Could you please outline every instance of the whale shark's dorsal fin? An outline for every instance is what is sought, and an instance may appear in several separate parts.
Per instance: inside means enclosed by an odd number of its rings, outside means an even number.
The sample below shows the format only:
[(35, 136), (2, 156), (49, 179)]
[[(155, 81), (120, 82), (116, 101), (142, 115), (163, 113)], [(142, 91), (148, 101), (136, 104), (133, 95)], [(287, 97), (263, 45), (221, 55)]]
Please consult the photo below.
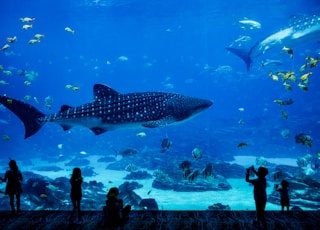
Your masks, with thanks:
[(95, 84), (94, 87), (94, 99), (97, 100), (101, 99), (102, 98), (109, 98), (116, 97), (120, 94), (119, 93), (110, 87), (106, 85), (100, 84)]

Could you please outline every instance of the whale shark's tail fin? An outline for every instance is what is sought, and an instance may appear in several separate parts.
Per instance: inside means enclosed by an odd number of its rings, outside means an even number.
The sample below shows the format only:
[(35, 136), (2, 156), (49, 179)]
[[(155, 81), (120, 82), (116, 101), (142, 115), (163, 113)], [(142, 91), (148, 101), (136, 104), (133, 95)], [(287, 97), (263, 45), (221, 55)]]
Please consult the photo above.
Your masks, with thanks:
[(16, 100), (5, 96), (0, 96), (0, 104), (4, 105), (6, 107), (10, 110), (17, 116), (18, 116), (23, 123), (24, 123), (25, 129), (25, 139), (33, 135), (43, 126), (44, 122), (43, 122), (38, 119), (45, 116), (45, 115), (34, 107), (21, 101)]
[(228, 47), (225, 49), (227, 50), (241, 58), (246, 64), (247, 70), (248, 71), (249, 71), (251, 66), (252, 60), (250, 56), (250, 52), (246, 51), (248, 50), (234, 48)]

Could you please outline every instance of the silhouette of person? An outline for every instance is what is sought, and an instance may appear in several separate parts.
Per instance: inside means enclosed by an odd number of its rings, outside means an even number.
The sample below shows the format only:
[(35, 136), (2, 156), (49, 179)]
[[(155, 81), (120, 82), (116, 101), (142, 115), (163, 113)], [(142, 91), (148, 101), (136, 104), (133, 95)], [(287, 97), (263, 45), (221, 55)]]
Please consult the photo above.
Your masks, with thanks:
[(19, 169), (15, 160), (11, 160), (10, 159), (9, 164), (10, 169), (6, 171), (5, 176), (4, 178), (0, 177), (1, 182), (7, 182), (6, 188), (5, 190), (5, 194), (9, 195), (10, 201), (10, 205), (12, 212), (13, 216), (16, 213), (14, 205), (14, 196), (16, 196), (16, 201), (17, 213), (21, 212), (20, 207), (20, 195), (22, 192), (21, 182), (23, 179), (21, 171)]
[[(254, 223), (258, 224), (262, 223), (263, 226), (266, 227), (266, 221), (264, 213), (266, 205), (267, 200), (266, 187), (267, 185), (265, 176), (266, 177), (268, 174), (268, 169), (264, 167), (259, 167), (257, 172), (254, 168), (254, 166), (249, 167), (251, 168), (247, 168), (246, 173), (246, 181), (254, 185), (254, 197), (256, 209), (257, 221)], [(249, 179), (250, 175), (250, 171), (252, 171), (259, 178), (253, 179)]]
[(71, 219), (73, 219), (73, 215), (74, 215), (77, 210), (78, 212), (78, 218), (79, 222), (81, 218), (80, 209), (80, 203), (82, 196), (82, 190), (81, 186), (83, 181), (83, 178), (81, 174), (81, 169), (79, 168), (74, 168), (73, 171), (72, 175), (70, 179), (71, 188), (71, 192), (70, 195), (73, 206), (73, 210), (71, 215)]
[(118, 199), (119, 191), (117, 187), (112, 187), (106, 196), (107, 198), (106, 202), (106, 206), (103, 207), (104, 219), (104, 223), (107, 227), (116, 228), (120, 226), (126, 222), (129, 217), (129, 214), (131, 210), (131, 205), (127, 205), (123, 208), (123, 200), (119, 198)]
[(280, 187), (279, 185), (276, 185), (276, 192), (277, 190), (280, 194), (280, 199), (282, 214), (284, 211), (285, 206), (288, 214), (289, 212), (290, 201), (288, 192), (289, 182), (285, 180), (284, 180), (280, 183)]

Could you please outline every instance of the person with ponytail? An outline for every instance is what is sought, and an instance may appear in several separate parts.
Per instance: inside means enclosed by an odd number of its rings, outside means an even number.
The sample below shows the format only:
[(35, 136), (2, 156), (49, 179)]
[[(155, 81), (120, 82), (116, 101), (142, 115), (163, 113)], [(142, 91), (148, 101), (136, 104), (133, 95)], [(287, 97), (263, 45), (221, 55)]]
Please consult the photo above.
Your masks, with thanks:
[(22, 189), (21, 182), (23, 179), (21, 171), (19, 169), (15, 160), (11, 160), (10, 159), (9, 164), (10, 169), (6, 171), (5, 176), (4, 178), (0, 177), (1, 182), (7, 182), (5, 193), (5, 194), (9, 195), (10, 201), (10, 205), (12, 212), (13, 216), (16, 212), (14, 204), (14, 196), (16, 196), (16, 201), (17, 213), (21, 212), (20, 207), (20, 194), (22, 193)]

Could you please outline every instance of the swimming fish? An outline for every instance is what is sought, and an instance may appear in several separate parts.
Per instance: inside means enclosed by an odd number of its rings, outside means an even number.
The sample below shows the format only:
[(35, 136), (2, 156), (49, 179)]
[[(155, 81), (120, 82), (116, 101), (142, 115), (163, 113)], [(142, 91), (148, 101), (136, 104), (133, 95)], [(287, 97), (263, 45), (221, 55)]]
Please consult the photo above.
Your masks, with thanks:
[(280, 112), (283, 118), (284, 117), (286, 119), (288, 119), (288, 115), (285, 111), (281, 110), (280, 111)]
[(244, 142), (240, 142), (242, 143), (239, 143), (237, 147), (240, 148), (249, 146), (250, 145)]
[(169, 149), (169, 147), (170, 149), (172, 145), (172, 141), (170, 139), (166, 138), (164, 138), (161, 143), (161, 151), (159, 152), (163, 153)]
[(99, 135), (105, 132), (113, 130), (133, 128), (154, 128), (177, 124), (193, 117), (211, 106), (213, 102), (209, 100), (190, 97), (174, 93), (152, 92), (121, 94), (106, 85), (96, 84), (94, 87), (94, 101), (75, 107), (63, 105), (59, 112), (47, 115), (44, 114), (34, 107), (24, 102), (5, 96), (0, 95), (0, 103), (17, 115), (24, 124), (25, 128), (25, 138), (32, 136), (47, 122), (51, 122), (59, 124), (65, 131), (69, 130), (76, 125), (87, 127), (93, 131), (95, 135)]
[(294, 100), (293, 99), (283, 100), (279, 100), (275, 99), (273, 102), (278, 104), (281, 105), (290, 105), (294, 103)]
[(301, 143), (299, 144), (305, 145), (309, 147), (312, 147), (312, 137), (310, 135), (302, 133), (298, 134), (295, 137), (295, 142), (297, 143)]
[(213, 165), (212, 163), (208, 163), (204, 169), (203, 168), (202, 175), (205, 179), (206, 178), (210, 176), (213, 176)]
[(196, 160), (201, 158), (203, 153), (203, 150), (197, 147), (193, 149), (192, 152), (192, 157)]
[(238, 21), (242, 26), (241, 28), (245, 29), (247, 27), (251, 29), (259, 29), (261, 28), (261, 24), (257, 21), (246, 18), (243, 19)]
[(180, 169), (184, 171), (191, 168), (191, 162), (186, 160), (182, 162), (179, 166)]
[(65, 29), (64, 30), (72, 34), (76, 33), (75, 32), (75, 30), (74, 30), (69, 27), (65, 27)]
[(195, 170), (193, 171), (189, 174), (187, 178), (190, 183), (194, 182), (197, 178), (199, 174), (199, 170)]
[(292, 17), (288, 26), (274, 33), (257, 43), (252, 47), (248, 50), (241, 49), (229, 47), (225, 49), (239, 57), (246, 63), (247, 71), (249, 71), (252, 63), (254, 59), (264, 54), (271, 49), (284, 44), (288, 47), (293, 47), (313, 41), (315, 42), (319, 40), (320, 34), (320, 14), (315, 14), (313, 15), (296, 15)]

